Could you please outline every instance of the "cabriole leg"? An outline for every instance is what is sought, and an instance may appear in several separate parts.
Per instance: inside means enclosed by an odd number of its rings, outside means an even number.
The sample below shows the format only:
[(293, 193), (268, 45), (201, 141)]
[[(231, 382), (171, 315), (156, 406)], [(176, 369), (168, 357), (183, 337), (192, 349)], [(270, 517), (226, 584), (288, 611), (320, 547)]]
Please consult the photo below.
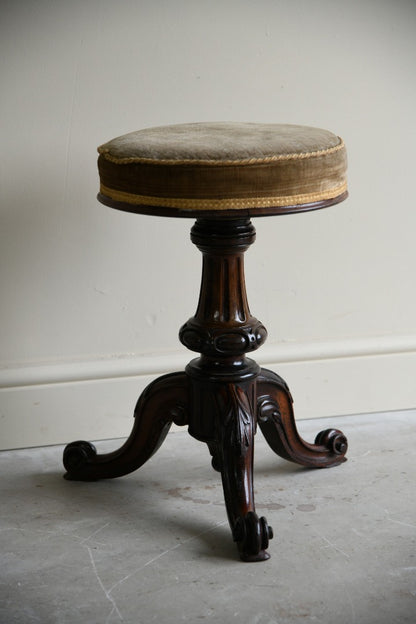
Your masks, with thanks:
[(228, 517), (234, 540), (237, 544), (241, 560), (250, 562), (267, 560), (270, 556), (266, 551), (269, 541), (274, 536), (264, 517), (259, 518), (255, 510), (253, 484), (253, 465), (255, 422), (252, 404), (247, 393), (240, 386), (231, 384), (227, 387), (228, 403), (224, 410), (224, 418), (218, 425), (222, 463), (221, 475)]
[(64, 476), (69, 480), (91, 481), (101, 479), (118, 477), (129, 473), (137, 469), (147, 461), (157, 450), (163, 442), (172, 423), (183, 425), (187, 424), (188, 400), (189, 381), (185, 373), (173, 373), (162, 377), (151, 383), (144, 391), (138, 401), (134, 412), (135, 420), (133, 429), (128, 439), (119, 449), (111, 453), (99, 454), (91, 443), (83, 441), (72, 442), (65, 447), (63, 458), (63, 462), (67, 472)]
[(327, 429), (321, 432), (316, 436), (314, 444), (306, 443), (298, 433), (293, 412), (293, 401), (288, 388), (283, 379), (273, 372), (263, 368), (257, 382), (258, 422), (264, 436), (274, 452), (286, 459), (308, 467), (314, 467), (319, 468), (336, 466), (346, 461), (345, 455), (348, 447), (347, 439), (342, 432), (336, 429)]
[(236, 542), (241, 559), (248, 562), (263, 561), (270, 557), (266, 550), (273, 533), (264, 517), (258, 518), (255, 508), (253, 485), (253, 457), (256, 426), (255, 412), (253, 408), (255, 404), (255, 379), (248, 382), (210, 383), (193, 380), (193, 394), (194, 398), (190, 412), (190, 423), (189, 432), (199, 440), (206, 441), (213, 457), (213, 467), (221, 473), (226, 508), (233, 539)]

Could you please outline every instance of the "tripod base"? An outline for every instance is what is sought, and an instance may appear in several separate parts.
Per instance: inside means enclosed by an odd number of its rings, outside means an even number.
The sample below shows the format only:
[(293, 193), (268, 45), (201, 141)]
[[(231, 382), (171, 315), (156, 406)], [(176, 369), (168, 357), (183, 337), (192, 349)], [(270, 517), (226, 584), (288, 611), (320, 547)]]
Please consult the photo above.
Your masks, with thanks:
[(212, 457), (212, 465), (221, 474), (228, 519), (242, 561), (259, 561), (270, 558), (266, 550), (273, 533), (264, 517), (258, 517), (255, 510), (253, 486), (253, 462), (254, 438), (258, 423), (269, 445), (281, 457), (308, 467), (322, 468), (337, 465), (344, 461), (348, 443), (341, 431), (331, 429), (320, 432), (312, 445), (306, 442), (297, 433), (292, 406), (292, 399), (286, 383), (276, 374), (260, 367), (245, 355), (261, 346), (267, 336), (266, 328), (250, 312), (245, 288), (243, 254), (255, 240), (255, 231), (249, 219), (197, 219), (190, 237), (204, 255), (200, 296), (196, 314), (182, 326), (179, 336), (184, 346), (202, 355), (191, 361), (185, 372), (166, 375), (150, 384), (139, 399), (135, 411), (135, 424), (130, 436), (120, 449), (112, 453), (100, 455), (90, 443), (81, 441), (70, 443), (64, 451), (64, 464), (67, 470), (66, 478), (87, 481), (121, 476), (137, 469), (152, 456), (162, 443), (172, 423), (188, 426), (189, 434), (207, 444)]
[(135, 424), (129, 437), (119, 450), (106, 454), (99, 454), (91, 443), (83, 441), (71, 442), (64, 450), (65, 478), (70, 480), (91, 481), (122, 476), (138, 469), (157, 451), (168, 433), (171, 424), (188, 425), (190, 434), (207, 444), (212, 457), (213, 467), (221, 473), (225, 502), (233, 539), (236, 543), (241, 560), (249, 562), (269, 559), (266, 549), (274, 533), (264, 517), (258, 517), (255, 510), (253, 488), (253, 450), (257, 421), (270, 447), (281, 457), (305, 466), (319, 468), (335, 466), (346, 460), (347, 440), (340, 430), (332, 429), (319, 432), (313, 445), (304, 441), (297, 431), (292, 406), (292, 399), (286, 383), (275, 373), (263, 368), (259, 374), (238, 383), (201, 380), (192, 376), (192, 372), (174, 373), (161, 377), (149, 385), (138, 400), (135, 411)]

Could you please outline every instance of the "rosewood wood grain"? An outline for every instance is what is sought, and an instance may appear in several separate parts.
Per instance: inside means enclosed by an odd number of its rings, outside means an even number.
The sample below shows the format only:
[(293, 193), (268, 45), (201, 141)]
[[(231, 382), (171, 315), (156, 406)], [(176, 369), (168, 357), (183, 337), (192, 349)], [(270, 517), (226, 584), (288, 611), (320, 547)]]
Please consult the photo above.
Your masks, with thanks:
[(180, 331), (180, 339), (188, 348), (202, 355), (191, 362), (185, 370), (192, 381), (192, 396), (189, 417), (189, 433), (199, 440), (206, 442), (213, 457), (213, 465), (221, 474), (228, 519), (241, 559), (245, 561), (261, 561), (269, 558), (266, 548), (273, 534), (265, 518), (258, 518), (255, 509), (253, 483), (253, 455), (256, 426), (256, 380), (260, 370), (257, 364), (245, 356), (266, 341), (267, 333), (262, 323), (252, 316), (248, 304), (244, 274), (244, 253), (255, 240), (255, 230), (249, 219), (231, 220), (203, 220), (196, 221), (190, 237), (203, 254), (203, 263), (200, 296), (195, 315), (184, 324)]
[(304, 441), (297, 431), (293, 409), (293, 400), (286, 383), (282, 378), (273, 372), (266, 369), (262, 369), (257, 381), (257, 394), (258, 420), (261, 430), (269, 445), (275, 453), (286, 459), (308, 467), (319, 468), (335, 466), (346, 461), (345, 455), (348, 445), (347, 440), (343, 433), (336, 429), (327, 429), (317, 434), (314, 445)]
[(201, 289), (196, 313), (180, 328), (179, 337), (184, 346), (200, 355), (188, 364), (186, 371), (163, 376), (149, 385), (138, 400), (135, 411), (135, 424), (129, 437), (121, 448), (111, 453), (99, 454), (90, 442), (79, 441), (69, 444), (63, 453), (67, 479), (88, 481), (121, 476), (137, 469), (153, 455), (162, 443), (172, 423), (187, 425), (190, 435), (207, 444), (214, 469), (221, 473), (226, 508), (233, 539), (236, 543), (242, 561), (262, 561), (270, 558), (266, 548), (274, 533), (264, 517), (258, 517), (255, 507), (253, 481), (253, 462), (254, 440), (258, 423), (271, 448), (281, 457), (308, 467), (332, 467), (345, 461), (347, 442), (343, 433), (333, 428), (320, 432), (313, 445), (304, 441), (297, 431), (292, 405), (292, 399), (286, 383), (275, 373), (259, 367), (248, 355), (264, 343), (268, 334), (263, 324), (251, 314), (247, 298), (244, 274), (244, 254), (255, 239), (255, 230), (249, 218), (226, 218), (224, 214), (220, 218), (198, 218), (191, 231), (191, 238), (203, 254)]
[(116, 451), (104, 454), (97, 454), (95, 447), (91, 443), (84, 441), (75, 441), (66, 446), (64, 451), (63, 462), (67, 472), (64, 476), (69, 480), (94, 481), (94, 480), (120, 477), (136, 470), (148, 460), (156, 452), (163, 442), (173, 422), (179, 425), (187, 425), (187, 419), (189, 388), (189, 380), (185, 373), (173, 373), (161, 377), (149, 385), (142, 394), (137, 403), (134, 414), (135, 421), (131, 434), (124, 444)]

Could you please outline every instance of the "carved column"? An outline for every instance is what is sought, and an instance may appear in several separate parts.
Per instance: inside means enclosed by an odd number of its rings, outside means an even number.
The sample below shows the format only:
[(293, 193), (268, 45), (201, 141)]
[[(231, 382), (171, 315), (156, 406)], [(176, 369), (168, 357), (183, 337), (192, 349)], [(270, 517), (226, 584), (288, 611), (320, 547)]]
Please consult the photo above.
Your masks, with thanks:
[(180, 340), (187, 348), (203, 355), (199, 364), (205, 368), (210, 366), (216, 369), (237, 371), (249, 365), (245, 358), (245, 354), (256, 349), (265, 341), (267, 334), (265, 327), (250, 313), (246, 294), (244, 270), (244, 253), (255, 240), (255, 230), (249, 219), (231, 220), (210, 220), (198, 219), (191, 231), (191, 240), (203, 253), (203, 264), (200, 296), (196, 313), (180, 330)]
[(258, 348), (267, 338), (267, 329), (250, 313), (246, 293), (244, 271), (244, 253), (255, 240), (255, 230), (249, 219), (224, 219), (218, 220), (199, 219), (191, 230), (191, 238), (203, 254), (203, 264), (200, 296), (196, 313), (180, 330), (180, 340), (188, 348), (201, 354), (199, 358), (192, 360), (186, 370), (191, 382), (191, 407), (189, 411), (189, 431), (192, 436), (207, 443), (213, 458), (213, 467), (221, 472), (229, 522), (242, 559), (250, 562), (268, 558), (265, 549), (272, 534), (264, 518), (258, 518), (255, 512), (253, 489), (253, 453), (256, 428), (256, 381), (261, 369), (246, 354)]

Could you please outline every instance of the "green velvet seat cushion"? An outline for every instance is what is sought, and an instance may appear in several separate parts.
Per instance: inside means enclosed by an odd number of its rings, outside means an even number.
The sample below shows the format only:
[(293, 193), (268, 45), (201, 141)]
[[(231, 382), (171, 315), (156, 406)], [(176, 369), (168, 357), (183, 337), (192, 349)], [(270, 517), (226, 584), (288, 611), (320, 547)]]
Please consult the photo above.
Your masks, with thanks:
[(99, 147), (100, 200), (109, 205), (130, 211), (161, 215), (183, 216), (260, 215), (311, 209), (338, 202), (345, 198), (347, 189), (346, 174), (346, 151), (342, 139), (327, 130), (295, 125), (216, 122), (184, 124), (144, 129), (118, 137)]

